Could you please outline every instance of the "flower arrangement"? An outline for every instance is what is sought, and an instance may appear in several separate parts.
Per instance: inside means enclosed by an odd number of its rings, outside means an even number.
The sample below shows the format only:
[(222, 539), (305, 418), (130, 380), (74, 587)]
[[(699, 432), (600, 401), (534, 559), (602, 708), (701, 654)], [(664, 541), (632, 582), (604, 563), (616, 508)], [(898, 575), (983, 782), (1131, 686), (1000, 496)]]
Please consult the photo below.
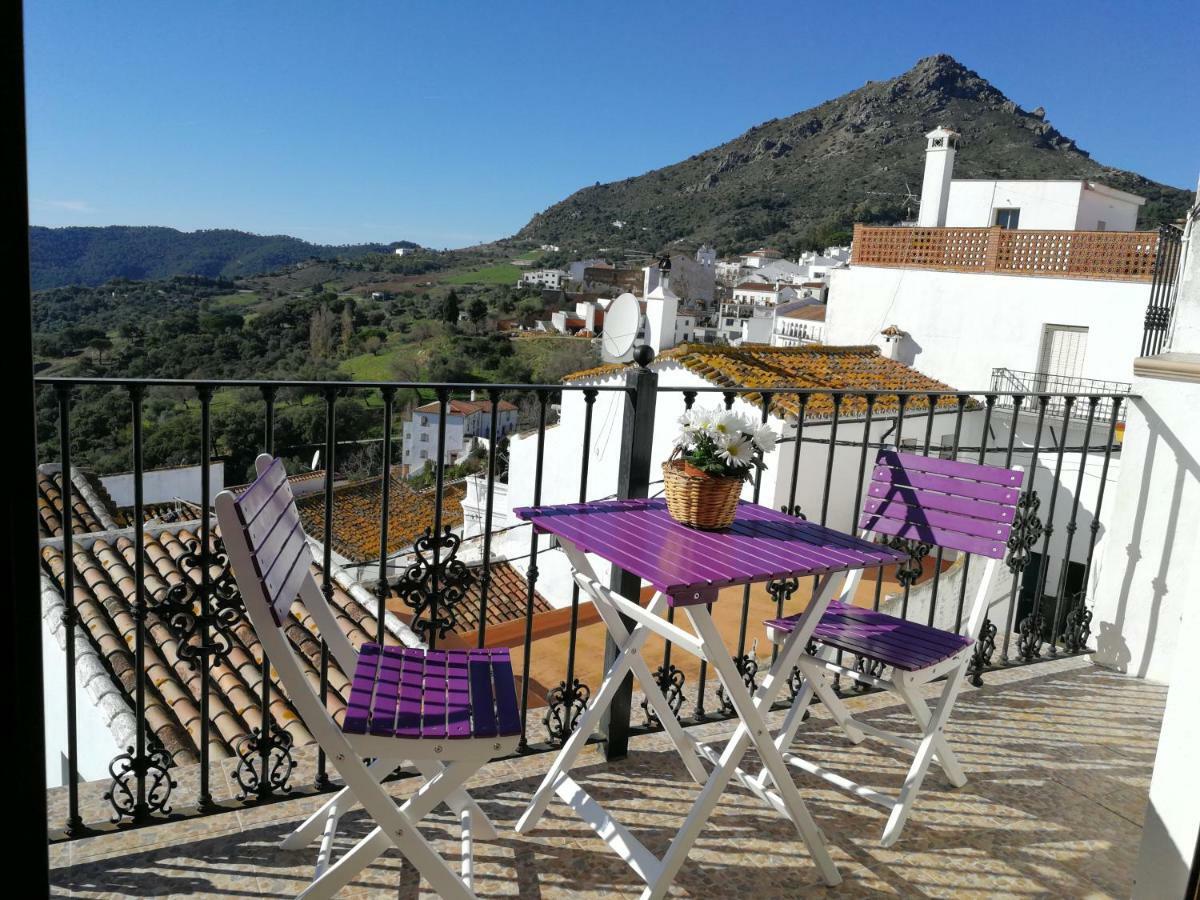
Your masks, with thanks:
[(718, 408), (709, 409), (699, 408), (690, 410), (680, 418), (681, 431), (674, 443), (675, 449), (671, 459), (680, 459), (699, 472), (712, 477), (733, 478), (743, 481), (756, 469), (764, 468), (761, 455), (776, 447), (777, 435), (767, 425), (756, 423), (744, 416)]

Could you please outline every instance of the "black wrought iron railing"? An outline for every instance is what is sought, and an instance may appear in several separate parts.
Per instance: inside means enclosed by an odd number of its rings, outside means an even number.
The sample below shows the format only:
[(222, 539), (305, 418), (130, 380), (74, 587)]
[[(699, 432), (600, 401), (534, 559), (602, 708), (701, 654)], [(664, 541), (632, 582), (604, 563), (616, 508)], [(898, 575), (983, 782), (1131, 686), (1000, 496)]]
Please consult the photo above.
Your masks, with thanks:
[[(479, 623), (468, 639), (479, 647), (502, 641), (520, 652), (522, 754), (555, 747), (570, 733), (589, 696), (593, 659), (582, 659), (580, 637), (588, 626), (576, 587), (551, 611), (538, 606), (551, 542), (506, 515), (518, 493), (526, 502), (651, 496), (661, 490), (655, 464), (666, 457), (677, 417), (697, 404), (742, 409), (783, 432), (780, 447), (752, 483), (750, 499), (837, 527), (854, 529), (876, 451), (885, 445), (972, 461), (1024, 466), (1029, 473), (1006, 558), (1010, 579), (993, 604), (972, 664), (975, 684), (991, 668), (1084, 651), (1091, 633), (1088, 594), (1112, 460), (1118, 453), (1127, 390), (1068, 392), (1040, 390), (962, 392), (672, 386), (647, 369), (631, 367), (620, 382), (553, 385), (166, 381), (87, 378), (36, 380), (56, 406), (56, 435), (42, 437), (49, 492), (42, 517), (45, 584), (60, 595), (65, 674), (65, 801), (54, 839), (68, 839), (111, 827), (133, 827), (331, 788), (323, 756), (318, 752), (313, 783), (296, 784), (292, 756), (304, 735), (250, 627), (211, 518), (214, 404), (257, 397), (257, 450), (275, 452), (280, 403), (317, 397), (324, 425), (324, 464), (319, 541), (319, 580), (328, 599), (350, 590), (342, 618), (357, 640), (423, 640), (430, 646), (464, 640), (452, 627), (471, 605)], [(185, 546), (177, 572), (166, 564), (146, 521), (146, 442), (168, 438), (146, 412), (149, 399), (198, 404), (198, 521), (173, 524), (164, 541)], [(522, 402), (528, 431), (504, 452), (493, 440), (477, 466), (483, 509), (457, 529), (447, 521), (446, 408), (451, 399), (472, 390), (490, 400), (490, 434), (497, 434), (499, 400)], [(91, 450), (74, 439), (73, 401), (84, 391), (119, 398), (128, 418), (110, 422), (112, 433), (126, 438), (134, 491), (127, 521), (114, 530), (92, 522), (76, 485)], [(82, 702), (74, 675), (82, 651), (97, 659), (121, 696), (134, 731), (128, 749), (112, 761), (105, 797), (113, 826), (80, 802), (78, 714)], [(892, 572), (876, 571), (871, 603), (899, 615), (950, 628), (960, 627), (972, 558), (903, 540), (910, 561)], [(378, 573), (372, 581), (348, 587), (335, 548), (337, 477), (342, 439), (380, 437), (377, 560), (358, 570)], [(389, 540), (392, 522), (415, 511), (394, 506), (397, 398), (402, 392), (434, 397), (440, 405), (431, 506), (412, 545), (398, 550)], [(674, 664), (668, 643), (655, 673), (674, 711), (686, 724), (732, 715), (703, 662), (689, 674)], [(303, 610), (293, 609), (292, 642), (310, 658), (313, 682), (334, 709), (343, 677), (304, 623)], [(603, 736), (610, 759), (624, 754), (630, 734), (662, 726), (648, 709), (637, 724), (631, 683), (606, 717)], [(744, 589), (731, 641), (742, 676), (753, 686), (759, 667), (751, 589)], [(791, 578), (767, 585), (775, 616), (808, 598), (810, 585)], [(339, 435), (339, 406), (353, 397), (374, 399), (371, 419), (354, 422), (360, 433)], [(100, 539), (113, 562), (107, 572), (80, 549)], [(503, 623), (489, 625), (489, 615), (502, 600), (523, 609)], [(639, 580), (617, 571), (613, 582), (624, 594), (638, 596)], [(512, 566), (525, 567), (522, 598), (512, 598)], [(559, 622), (554, 643), (546, 644), (542, 618)], [(217, 774), (228, 759), (235, 791)], [(170, 734), (186, 734), (183, 751), (172, 748)], [(561, 420), (551, 429), (551, 407), (562, 407)], [(506, 568), (504, 597), (497, 586), (501, 564)]]
[[(991, 379), (991, 389), (999, 393), (1001, 407), (1012, 408), (1011, 397), (1019, 394), (1026, 396), (1046, 393), (1051, 396), (1047, 412), (1053, 415), (1059, 414), (1064, 410), (1066, 397), (1072, 395), (1100, 395), (1102, 399), (1096, 412), (1101, 419), (1106, 418), (1112, 407), (1111, 397), (1129, 394), (1132, 390), (1132, 383), (1005, 368), (993, 368)], [(1089, 411), (1082, 407), (1072, 405), (1075, 418), (1084, 419)], [(1123, 410), (1118, 421), (1123, 422), (1125, 415)]]
[(1150, 296), (1145, 316), (1141, 356), (1157, 355), (1165, 349), (1169, 341), (1174, 318), (1175, 302), (1178, 288), (1182, 257), (1182, 229), (1175, 225), (1167, 224), (1159, 227), (1158, 251), (1155, 261), (1152, 275)]

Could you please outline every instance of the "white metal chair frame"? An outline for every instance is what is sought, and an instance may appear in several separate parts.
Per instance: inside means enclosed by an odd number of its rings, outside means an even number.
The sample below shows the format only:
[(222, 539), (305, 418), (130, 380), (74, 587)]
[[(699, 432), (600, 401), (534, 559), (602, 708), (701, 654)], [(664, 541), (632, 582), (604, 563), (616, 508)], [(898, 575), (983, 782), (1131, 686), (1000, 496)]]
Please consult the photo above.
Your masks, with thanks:
[[(826, 656), (802, 654), (796, 664), (803, 681), (773, 743), (790, 766), (819, 777), (843, 790), (890, 811), (880, 842), (886, 848), (898, 841), (931, 763), (937, 762), (953, 787), (963, 787), (968, 780), (946, 737), (945, 728), (965, 680), (988, 609), (988, 596), (1002, 556), (989, 555), (973, 601), (963, 635), (971, 641), (955, 654), (927, 668), (914, 671), (893, 669), (890, 678), (875, 676), (838, 663)], [(864, 785), (789, 751), (814, 692), (853, 745), (869, 737), (910, 750), (914, 755), (899, 793), (894, 797)], [(833, 689), (832, 680), (836, 674), (898, 695), (913, 716), (919, 729), (915, 734), (899, 734), (855, 718)], [(756, 777), (738, 772), (750, 789), (761, 793), (775, 776), (764, 768)], [(922, 696), (922, 686), (945, 677), (945, 682), (931, 709)], [(850, 601), (864, 573), (861, 569), (849, 574), (840, 600)], [(768, 635), (776, 644), (791, 638), (790, 633), (768, 626)], [(1014, 485), (1021, 485), (1022, 471), (1014, 467)], [(863, 527), (859, 537), (870, 538), (874, 531)], [(833, 657), (832, 648), (823, 648), (822, 653)]]
[[(461, 786), (491, 758), (515, 751), (520, 736), (438, 741), (345, 733), (333, 719), (304, 675), (280, 624), (299, 595), (338, 665), (349, 675), (355, 671), (358, 655), (340, 627), (310, 569), (314, 558), (281, 463), (265, 453), (255, 461), (260, 480), (278, 478), (270, 502), (281, 526), (260, 529), (244, 521), (237, 496), (227, 490), (215, 499), (217, 520), (250, 620), (293, 705), (346, 784), (280, 844), (285, 849), (299, 849), (320, 838), (314, 881), (298, 896), (305, 898), (329, 898), (389, 847), (396, 847), (443, 898), (473, 898), (473, 839), (497, 837), (495, 826)], [(416, 827), (419, 821), (443, 802), (460, 818), (462, 858), (460, 878)], [(360, 803), (378, 825), (336, 861), (331, 860), (339, 819)], [(407, 760), (422, 776), (422, 785), (411, 798), (398, 806), (380, 782)], [(274, 549), (291, 560), (287, 573), (262, 572), (258, 564), (265, 551)]]

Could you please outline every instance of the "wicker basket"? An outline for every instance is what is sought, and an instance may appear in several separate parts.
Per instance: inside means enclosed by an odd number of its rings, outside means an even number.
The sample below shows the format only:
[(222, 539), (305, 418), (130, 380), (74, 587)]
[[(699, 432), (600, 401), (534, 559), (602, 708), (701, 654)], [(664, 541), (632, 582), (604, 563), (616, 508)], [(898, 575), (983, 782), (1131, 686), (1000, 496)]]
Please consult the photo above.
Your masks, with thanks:
[(672, 459), (662, 463), (666, 503), (669, 513), (674, 520), (682, 524), (705, 530), (718, 530), (730, 527), (735, 519), (737, 505), (742, 485), (742, 479), (735, 477), (723, 477), (707, 475), (691, 467), (683, 459)]

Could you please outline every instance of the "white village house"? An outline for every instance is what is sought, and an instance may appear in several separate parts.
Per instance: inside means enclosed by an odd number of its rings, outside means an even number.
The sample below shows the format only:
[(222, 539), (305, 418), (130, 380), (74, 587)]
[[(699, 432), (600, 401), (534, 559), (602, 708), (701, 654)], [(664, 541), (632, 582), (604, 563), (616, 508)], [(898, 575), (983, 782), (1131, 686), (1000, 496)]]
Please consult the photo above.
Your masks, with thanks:
[[(447, 466), (461, 461), (479, 442), (492, 440), (491, 421), (492, 401), (477, 398), (473, 394), (470, 400), (451, 399), (447, 401), (443, 461)], [(414, 408), (403, 426), (403, 446), (401, 462), (410, 478), (419, 475), (427, 463), (436, 463), (441, 409), (440, 401), (433, 401)], [(510, 402), (501, 400), (497, 405), (497, 418), (496, 439), (503, 439), (517, 429), (517, 407)]]
[[(1132, 231), (1142, 198), (1087, 181), (959, 181), (952, 178), (958, 135), (941, 127), (927, 134), (926, 162), (918, 227), (856, 227), (851, 266), (830, 271), (826, 340), (832, 344), (876, 343), (899, 360), (950, 383), (976, 391), (989, 385), (996, 370), (1016, 372), (1018, 389), (1025, 372), (1058, 377), (1061, 390), (1074, 378), (1129, 383), (1147, 306), (1158, 234)], [(903, 336), (889, 342), (884, 330)]]

